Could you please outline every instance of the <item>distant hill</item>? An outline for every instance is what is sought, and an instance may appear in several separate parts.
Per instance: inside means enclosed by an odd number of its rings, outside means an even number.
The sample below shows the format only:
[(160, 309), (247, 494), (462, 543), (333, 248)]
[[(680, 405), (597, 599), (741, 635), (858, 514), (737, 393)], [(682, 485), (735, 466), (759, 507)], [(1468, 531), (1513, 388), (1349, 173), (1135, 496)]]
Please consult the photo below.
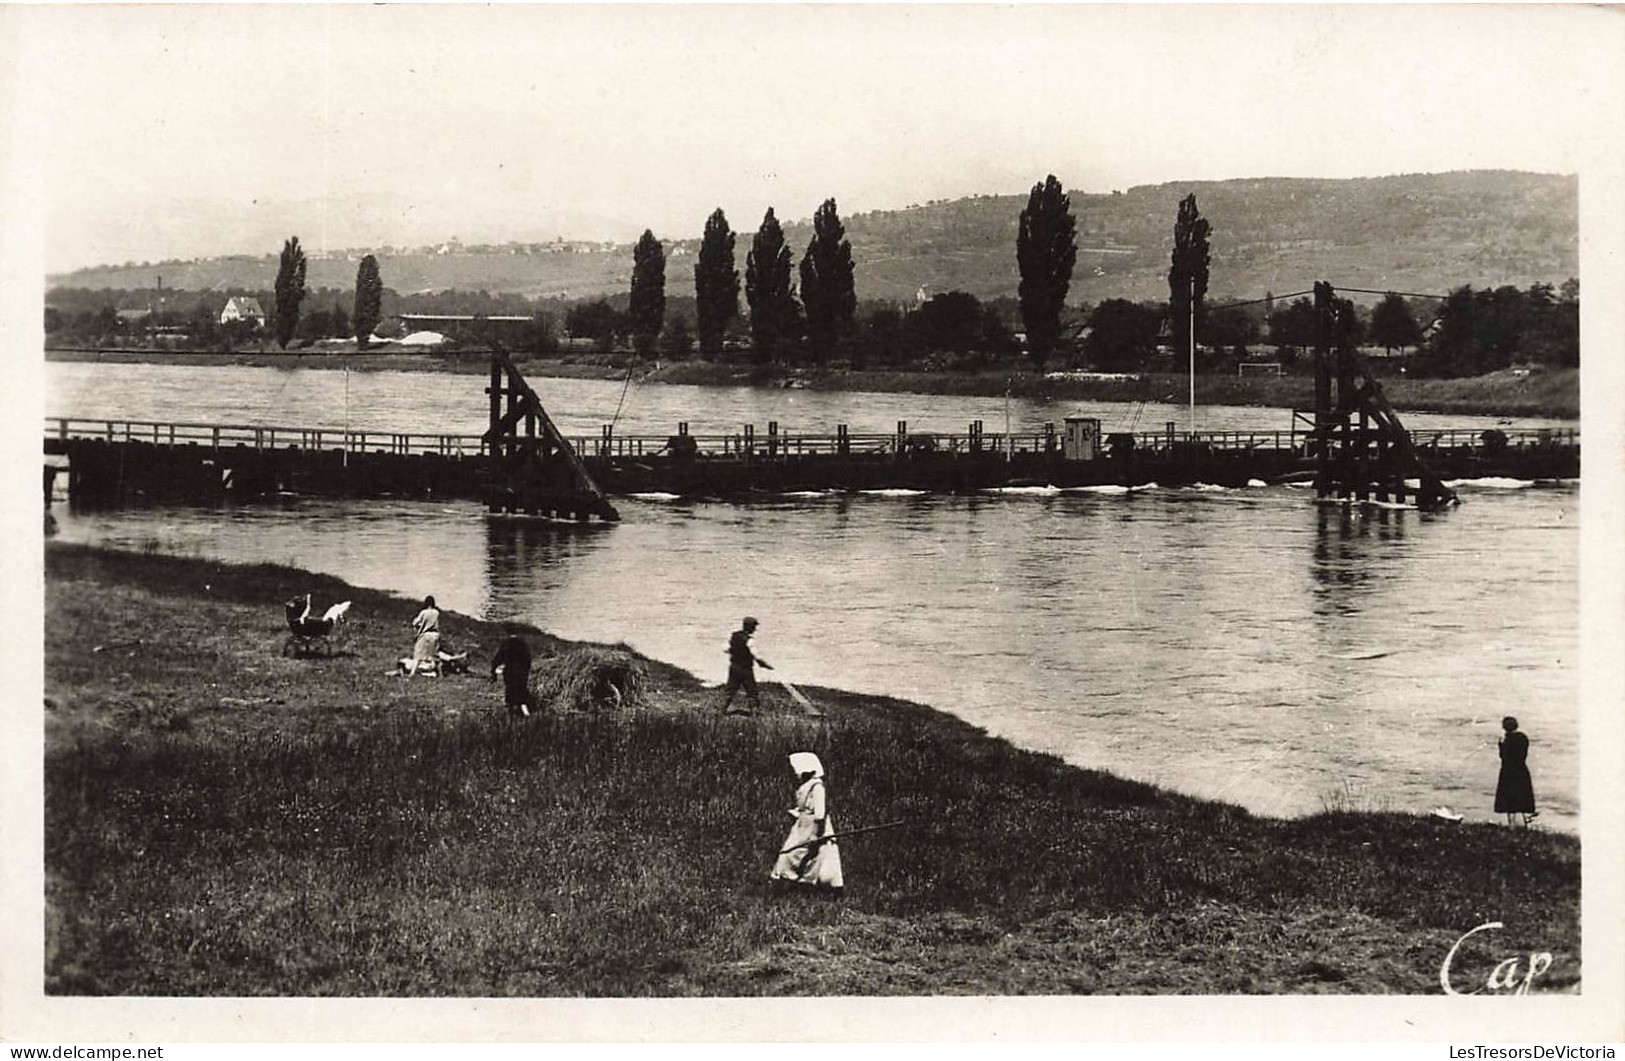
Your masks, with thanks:
[[(1107, 298), (1163, 299), (1176, 204), (1190, 192), (1213, 227), (1211, 297), (1219, 300), (1303, 291), (1319, 278), (1347, 287), (1439, 294), (1466, 283), (1478, 287), (1559, 283), (1578, 274), (1577, 177), (1505, 171), (1472, 171), (1357, 179), (1272, 178), (1159, 184), (1103, 194), (1072, 193), (1073, 212), (1079, 222), (1079, 254), (1069, 301), (1095, 303)], [(959, 289), (984, 299), (1016, 293), (1015, 238), (1025, 193), (933, 202), (903, 209), (844, 216), (854, 251), (860, 298), (911, 301), (922, 287), (930, 294)], [(631, 272), (631, 245), (558, 241), (553, 243), (375, 249), (386, 286), (402, 293), (453, 288), (573, 299), (626, 292)], [(270, 289), (276, 272), (278, 246), (265, 256), (87, 269), (48, 278), (53, 286), (125, 289), (151, 287), (160, 274), (166, 287), (191, 290)], [(690, 294), (701, 218), (692, 239), (666, 238), (668, 295)], [(308, 286), (349, 288), (364, 248), (309, 262)], [(729, 217), (737, 235), (737, 262), (741, 273), (758, 218)], [(811, 237), (810, 223), (786, 224), (786, 238), (798, 257)]]

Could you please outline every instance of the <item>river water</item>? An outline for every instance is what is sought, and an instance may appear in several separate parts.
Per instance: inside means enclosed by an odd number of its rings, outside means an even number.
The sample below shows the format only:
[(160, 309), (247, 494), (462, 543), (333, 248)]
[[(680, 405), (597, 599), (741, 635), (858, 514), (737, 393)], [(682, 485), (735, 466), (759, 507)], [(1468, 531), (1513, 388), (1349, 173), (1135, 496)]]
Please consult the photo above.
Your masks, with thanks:
[[(73, 363), (47, 363), (45, 415), (92, 419), (208, 423), (413, 433), (479, 435), (486, 429), (489, 410), (485, 376), (403, 372)], [(597, 437), (603, 425), (614, 424), (618, 434), (667, 436), (684, 420), (695, 435), (734, 432), (751, 423), (760, 435), (775, 420), (785, 432), (833, 435), (842, 422), (854, 433), (891, 433), (901, 419), (913, 430), (962, 434), (972, 420), (982, 420), (986, 431), (1034, 432), (1067, 416), (1098, 416), (1105, 431), (1160, 431), (1168, 421), (1185, 430), (1192, 416), (1181, 395), (1170, 395), (1173, 404), (1046, 402), (999, 398), (845, 393), (767, 388), (674, 386), (613, 381), (538, 378), (530, 380), (555, 423), (565, 435)], [(1288, 431), (1292, 426), (1289, 410), (1209, 405), (1195, 409), (1196, 431)], [(1410, 428), (1576, 427), (1576, 421), (1405, 414), (1404, 421)]]
[[(1317, 504), (1304, 488), (1035, 491), (973, 496), (829, 495), (733, 503), (618, 498), (622, 524), (579, 526), (487, 516), (478, 504), (309, 500), (220, 508), (147, 508), (86, 515), (57, 506), (61, 538), (206, 557), (294, 564), (487, 618), (520, 618), (566, 638), (620, 642), (720, 682), (727, 634), (747, 612), (762, 619), (758, 648), (788, 681), (894, 695), (938, 706), (1025, 746), (1189, 793), (1234, 801), (1264, 815), (1298, 815), (1339, 803), (1422, 813), (1444, 804), (1474, 820), (1491, 819), (1500, 717), (1514, 713), (1531, 739), (1531, 764), (1545, 827), (1578, 831), (1578, 484), (1460, 483), (1461, 506), (1435, 516), (1404, 509)], [(355, 428), (477, 434), (486, 415), (482, 377), (349, 372), (334, 371), (49, 364), (44, 411), (57, 416)], [(1002, 429), (1004, 400), (676, 387), (546, 379), (532, 381), (565, 433), (594, 434), (617, 414), (620, 432), (666, 434), (679, 419), (701, 434), (775, 419), (793, 431), (890, 431), (899, 418), (922, 430), (959, 431), (973, 418)], [(1181, 407), (1010, 402), (1009, 418), (1018, 432), (1070, 415), (1098, 415), (1107, 430), (1152, 429), (1187, 416)], [(1201, 409), (1198, 430), (1287, 430), (1286, 410)], [(1404, 416), (1412, 428), (1489, 426), (1493, 418)], [(1574, 426), (1571, 422), (1528, 419), (1510, 426)]]

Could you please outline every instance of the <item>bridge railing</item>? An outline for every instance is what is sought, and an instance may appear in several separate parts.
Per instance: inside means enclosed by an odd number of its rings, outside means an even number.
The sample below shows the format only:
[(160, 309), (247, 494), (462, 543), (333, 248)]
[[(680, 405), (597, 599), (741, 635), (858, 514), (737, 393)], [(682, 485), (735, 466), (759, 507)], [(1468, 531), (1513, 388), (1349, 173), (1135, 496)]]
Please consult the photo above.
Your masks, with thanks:
[[(292, 449), (464, 457), (481, 457), (487, 452), (481, 435), (378, 432), (319, 428), (46, 417), (44, 435), (46, 442), (85, 439), (173, 446), (192, 445), (215, 448)], [(996, 433), (841, 433), (833, 435), (741, 432), (687, 436), (696, 455), (708, 458), (745, 459), (821, 457), (833, 455), (888, 456), (906, 453), (1030, 455), (1062, 452), (1063, 436), (1052, 432)], [(1289, 431), (1131, 432), (1135, 452), (1154, 453), (1195, 445), (1223, 451), (1300, 451), (1311, 435), (1301, 428)], [(668, 454), (673, 436), (616, 435), (606, 430), (597, 436), (572, 436), (567, 439), (582, 458), (634, 459)], [(1478, 448), (1484, 445), (1484, 428), (1412, 430), (1412, 443), (1422, 450)], [(1579, 444), (1579, 429), (1499, 428), (1510, 447)], [(1097, 449), (1108, 447), (1114, 432), (1097, 440)]]
[(45, 440), (95, 439), (110, 442), (135, 442), (169, 446), (193, 445), (218, 449), (238, 448), (326, 450), (355, 453), (434, 454), (445, 456), (478, 456), (485, 452), (480, 435), (415, 434), (302, 427), (85, 419), (48, 416), (45, 422)]

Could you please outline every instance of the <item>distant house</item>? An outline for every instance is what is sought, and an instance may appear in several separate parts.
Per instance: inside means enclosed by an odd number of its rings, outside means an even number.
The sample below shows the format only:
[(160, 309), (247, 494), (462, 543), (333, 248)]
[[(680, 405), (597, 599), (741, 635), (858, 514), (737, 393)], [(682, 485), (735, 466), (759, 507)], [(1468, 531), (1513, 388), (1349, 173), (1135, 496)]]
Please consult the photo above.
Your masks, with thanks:
[[(444, 342), (448, 337), (460, 339), (470, 338), (481, 339), (495, 338), (512, 343), (526, 343), (535, 325), (535, 317), (520, 315), (411, 314), (401, 314), (399, 319), (408, 333), (423, 333), (437, 336), (435, 341)], [(410, 342), (410, 335), (402, 342)]]
[(222, 310), (219, 319), (222, 325), (240, 321), (251, 321), (258, 327), (263, 327), (266, 319), (264, 312), (256, 298), (239, 296), (230, 298)]

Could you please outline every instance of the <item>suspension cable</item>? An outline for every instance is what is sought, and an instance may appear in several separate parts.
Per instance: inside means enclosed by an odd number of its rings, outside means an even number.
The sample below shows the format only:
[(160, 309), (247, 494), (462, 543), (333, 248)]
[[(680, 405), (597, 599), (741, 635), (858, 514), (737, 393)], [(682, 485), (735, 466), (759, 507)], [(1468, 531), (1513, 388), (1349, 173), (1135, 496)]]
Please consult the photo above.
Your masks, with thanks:
[(1446, 295), (1391, 291), (1378, 291), (1333, 285), (1334, 290), (1356, 293), (1387, 296), (1385, 295), (1392, 294), (1407, 298), (1418, 298), (1438, 300), (1443, 300), (1450, 297)]
[(610, 429), (612, 434), (618, 423), (630, 384), (634, 368), (638, 359), (634, 357), (628, 364), (627, 373), (616, 409), (611, 422)]

